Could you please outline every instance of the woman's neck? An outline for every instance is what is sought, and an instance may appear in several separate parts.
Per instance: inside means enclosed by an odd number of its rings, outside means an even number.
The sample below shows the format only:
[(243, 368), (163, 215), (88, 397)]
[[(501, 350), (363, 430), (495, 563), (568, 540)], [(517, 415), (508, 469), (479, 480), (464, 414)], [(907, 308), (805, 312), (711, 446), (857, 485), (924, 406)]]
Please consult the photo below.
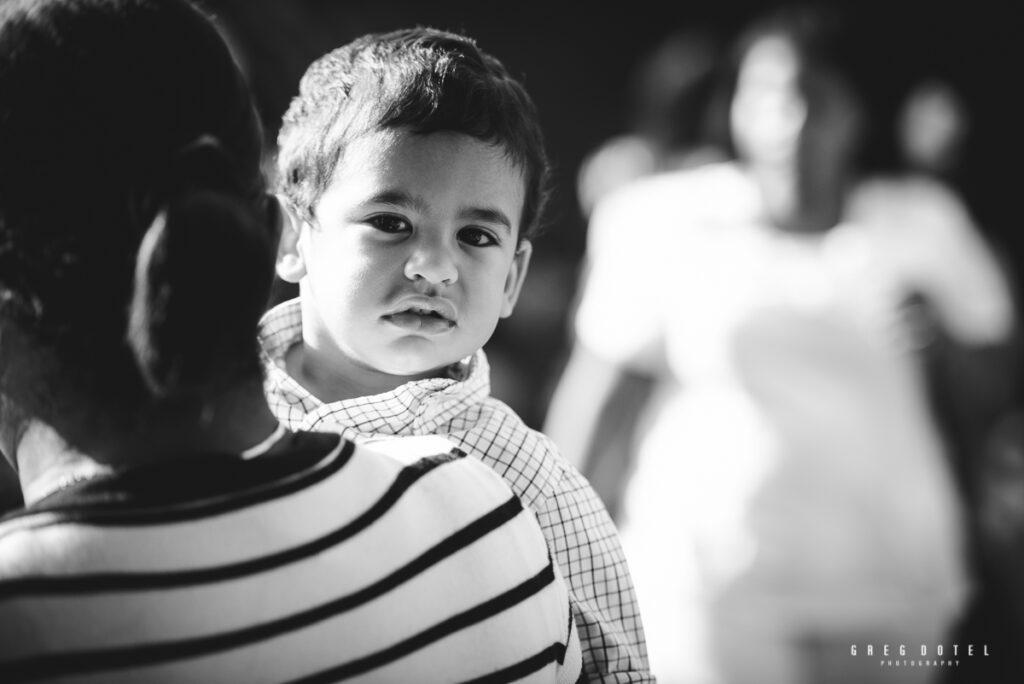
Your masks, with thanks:
[(750, 171), (760, 190), (767, 220), (775, 227), (786, 232), (811, 234), (825, 232), (840, 222), (846, 197), (846, 177), (838, 173), (801, 174), (796, 168), (755, 168)]
[(19, 479), (26, 507), (76, 482), (111, 472), (111, 468), (72, 448), (50, 425), (37, 421), (31, 421), (24, 431), (16, 448)]
[(273, 433), (278, 424), (266, 403), (260, 382), (255, 382), (223, 394), (218, 398), (200, 405), (156, 412), (131, 433), (107, 436), (81, 450), (69, 445), (53, 427), (39, 421), (30, 421), (17, 446), (17, 459), (19, 476), (26, 506), (60, 489), (83, 480), (148, 464), (187, 458), (204, 453), (240, 453), (260, 443)]

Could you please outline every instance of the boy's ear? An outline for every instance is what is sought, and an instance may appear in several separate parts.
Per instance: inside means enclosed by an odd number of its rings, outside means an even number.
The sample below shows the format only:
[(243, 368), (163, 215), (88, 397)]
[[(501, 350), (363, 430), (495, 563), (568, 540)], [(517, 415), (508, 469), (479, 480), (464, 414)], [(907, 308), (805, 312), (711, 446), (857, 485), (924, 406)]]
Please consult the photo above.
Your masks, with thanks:
[(287, 202), (279, 202), (282, 209), (282, 226), (278, 243), (276, 266), (277, 275), (283, 280), (296, 285), (306, 274), (306, 267), (298, 245), (301, 232), (301, 221)]
[(528, 240), (523, 240), (519, 245), (514, 257), (506, 280), (500, 317), (505, 318), (512, 314), (527, 273), (532, 253), (532, 243)]

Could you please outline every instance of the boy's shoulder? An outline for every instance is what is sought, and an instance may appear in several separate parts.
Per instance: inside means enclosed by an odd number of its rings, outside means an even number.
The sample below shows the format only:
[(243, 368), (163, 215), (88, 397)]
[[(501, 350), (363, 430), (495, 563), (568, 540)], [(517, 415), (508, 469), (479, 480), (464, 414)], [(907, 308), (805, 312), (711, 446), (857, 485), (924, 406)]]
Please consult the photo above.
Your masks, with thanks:
[(553, 441), (545, 434), (528, 426), (512, 408), (494, 397), (488, 396), (462, 416), (462, 421), (454, 421), (446, 435), (457, 447), (478, 458), (499, 473), (527, 505), (533, 506), (539, 500), (553, 497), (571, 468)]

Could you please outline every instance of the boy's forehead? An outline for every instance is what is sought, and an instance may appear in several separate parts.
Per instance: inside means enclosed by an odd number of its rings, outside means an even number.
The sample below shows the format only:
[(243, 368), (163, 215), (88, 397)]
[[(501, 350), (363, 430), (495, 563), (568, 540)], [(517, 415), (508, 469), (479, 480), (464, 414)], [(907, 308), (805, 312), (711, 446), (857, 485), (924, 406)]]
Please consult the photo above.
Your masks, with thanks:
[(401, 180), (420, 186), (435, 185), (442, 179), (471, 169), (475, 172), (462, 187), (467, 191), (489, 188), (496, 193), (503, 189), (515, 195), (518, 212), (525, 198), (526, 182), (523, 168), (514, 162), (504, 146), (477, 139), (463, 133), (444, 131), (421, 134), (406, 128), (388, 128), (367, 132), (351, 140), (340, 152), (331, 184), (367, 182), (373, 179), (394, 182)]
[(353, 137), (342, 146), (339, 152), (333, 176), (335, 180), (353, 172), (365, 171), (372, 167), (387, 163), (396, 155), (396, 150), (402, 138), (401, 132), (393, 129), (381, 129), (368, 131)]
[(465, 153), (471, 148), (485, 152), (495, 166), (506, 167), (522, 172), (521, 166), (514, 161), (507, 147), (500, 143), (479, 139), (462, 132), (442, 130), (426, 133), (421, 133), (405, 126), (373, 129), (354, 136), (342, 146), (338, 159), (338, 166), (345, 164), (366, 166), (376, 164), (388, 164), (396, 158), (403, 157), (422, 149), (424, 142), (441, 142), (458, 147)]

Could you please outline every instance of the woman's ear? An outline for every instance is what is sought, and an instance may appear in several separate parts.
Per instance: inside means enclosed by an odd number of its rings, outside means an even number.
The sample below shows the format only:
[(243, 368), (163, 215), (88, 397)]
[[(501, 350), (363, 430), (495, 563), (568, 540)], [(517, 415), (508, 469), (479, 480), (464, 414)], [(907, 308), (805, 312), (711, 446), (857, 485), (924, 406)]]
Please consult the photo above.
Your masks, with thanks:
[(512, 314), (526, 276), (532, 254), (532, 243), (524, 238), (519, 245), (515, 254), (505, 283), (502, 307), (500, 313), (500, 318), (506, 318)]
[(277, 275), (284, 281), (294, 284), (299, 283), (306, 274), (306, 268), (303, 257), (299, 248), (299, 239), (301, 234), (302, 222), (288, 203), (277, 198), (276, 202), (280, 209), (281, 225), (277, 251), (276, 266)]

